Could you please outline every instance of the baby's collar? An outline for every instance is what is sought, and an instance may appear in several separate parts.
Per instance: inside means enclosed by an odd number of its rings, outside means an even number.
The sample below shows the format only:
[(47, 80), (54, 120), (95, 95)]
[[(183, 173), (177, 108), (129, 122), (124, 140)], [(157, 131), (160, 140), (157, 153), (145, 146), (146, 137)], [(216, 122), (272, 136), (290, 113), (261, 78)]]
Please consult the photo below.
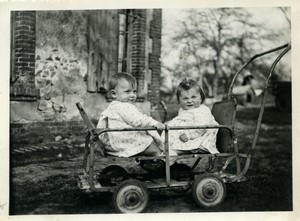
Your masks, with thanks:
[(189, 110), (185, 110), (182, 108), (179, 109), (178, 113), (187, 112), (192, 112), (198, 109), (203, 105), (201, 103), (200, 106), (197, 108), (196, 108)]

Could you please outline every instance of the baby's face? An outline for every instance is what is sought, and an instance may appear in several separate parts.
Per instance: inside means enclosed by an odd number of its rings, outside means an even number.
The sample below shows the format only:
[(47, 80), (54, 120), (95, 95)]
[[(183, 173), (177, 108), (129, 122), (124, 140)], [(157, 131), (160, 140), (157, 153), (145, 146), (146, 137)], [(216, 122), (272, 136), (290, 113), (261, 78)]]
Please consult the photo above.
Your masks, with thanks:
[(111, 91), (112, 96), (114, 99), (115, 100), (122, 102), (134, 103), (137, 97), (137, 95), (136, 84), (134, 88), (127, 80), (121, 78), (121, 79), (118, 80), (118, 84), (116, 88), (114, 88), (116, 89)]
[(196, 88), (192, 88), (188, 90), (182, 90), (179, 97), (179, 102), (183, 110), (189, 110), (197, 108), (200, 106), (202, 100), (201, 96), (199, 92)]

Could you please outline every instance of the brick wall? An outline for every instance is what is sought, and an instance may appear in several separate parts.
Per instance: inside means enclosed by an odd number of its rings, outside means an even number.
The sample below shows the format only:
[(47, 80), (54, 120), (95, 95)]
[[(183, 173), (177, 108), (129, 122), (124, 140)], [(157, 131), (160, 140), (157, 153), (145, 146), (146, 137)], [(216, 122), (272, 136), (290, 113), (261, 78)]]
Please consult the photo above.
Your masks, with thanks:
[(12, 100), (35, 100), (38, 94), (38, 90), (35, 89), (35, 45), (36, 38), (35, 34), (36, 28), (36, 12), (32, 11), (17, 11), (11, 13), (12, 19), (12, 40), (11, 47), (12, 45), (11, 64), (12, 68), (11, 79), (11, 83), (10, 92)]
[[(153, 13), (151, 17), (149, 31), (145, 29), (147, 29), (147, 12), (144, 8), (144, 10), (133, 10), (133, 14), (137, 19), (133, 22), (132, 29), (132, 36), (131, 71), (134, 76), (138, 79), (138, 91), (141, 92), (148, 87), (147, 96), (146, 98), (154, 105), (159, 102), (160, 98), (159, 94), (160, 80), (161, 66), (160, 62), (161, 46), (161, 39), (162, 17), (162, 12), (160, 9), (156, 9), (152, 10)], [(148, 56), (145, 55), (147, 44), (150, 39), (152, 43), (152, 47)], [(145, 87), (145, 77), (149, 80), (147, 87)], [(145, 36), (148, 32), (149, 36)], [(146, 74), (151, 76), (144, 76)]]
[(144, 85), (144, 80), (145, 58), (145, 51), (146, 39), (145, 35), (146, 31), (146, 10), (133, 10), (133, 16), (137, 18), (133, 23), (132, 26), (131, 50), (131, 72), (133, 76), (135, 76), (138, 82), (138, 100), (142, 100), (144, 99), (139, 92), (143, 91)]
[(160, 81), (161, 65), (160, 61), (161, 49), (161, 41), (162, 17), (162, 13), (161, 9), (154, 9), (153, 12), (153, 18), (150, 22), (150, 31), (149, 33), (152, 40), (152, 53), (149, 54), (149, 68), (151, 71), (151, 84), (149, 85), (148, 92), (148, 100), (152, 102), (150, 103), (157, 104), (160, 100), (159, 89), (160, 85)]

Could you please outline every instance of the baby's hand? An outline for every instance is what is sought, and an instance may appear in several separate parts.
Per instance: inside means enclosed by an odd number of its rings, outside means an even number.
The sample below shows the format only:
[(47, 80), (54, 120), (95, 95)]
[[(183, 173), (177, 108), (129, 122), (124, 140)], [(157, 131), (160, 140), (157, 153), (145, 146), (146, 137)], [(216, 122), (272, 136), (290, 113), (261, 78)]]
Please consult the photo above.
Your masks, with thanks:
[(188, 138), (186, 134), (184, 133), (182, 133), (179, 137), (179, 139), (183, 142), (187, 142), (188, 140)]
[(155, 125), (155, 126), (158, 131), (158, 132), (162, 132), (165, 128), (165, 125), (159, 122)]

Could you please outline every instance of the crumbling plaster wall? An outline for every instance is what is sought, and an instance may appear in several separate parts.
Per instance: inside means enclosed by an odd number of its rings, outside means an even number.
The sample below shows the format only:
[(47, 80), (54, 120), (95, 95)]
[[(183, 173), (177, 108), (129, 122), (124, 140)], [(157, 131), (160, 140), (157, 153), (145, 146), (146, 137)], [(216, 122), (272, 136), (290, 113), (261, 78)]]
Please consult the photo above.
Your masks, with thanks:
[(43, 11), (37, 12), (36, 35), (36, 52), (35, 77), (36, 87), (40, 89), (40, 98), (37, 109), (41, 114), (44, 120), (49, 121), (56, 121), (79, 120), (78, 110), (75, 105), (76, 102), (81, 102), (91, 118), (97, 118), (102, 110), (106, 107), (107, 103), (103, 95), (96, 93), (88, 93), (86, 88), (87, 62), (87, 56), (88, 52), (86, 39), (87, 31), (87, 11)]

